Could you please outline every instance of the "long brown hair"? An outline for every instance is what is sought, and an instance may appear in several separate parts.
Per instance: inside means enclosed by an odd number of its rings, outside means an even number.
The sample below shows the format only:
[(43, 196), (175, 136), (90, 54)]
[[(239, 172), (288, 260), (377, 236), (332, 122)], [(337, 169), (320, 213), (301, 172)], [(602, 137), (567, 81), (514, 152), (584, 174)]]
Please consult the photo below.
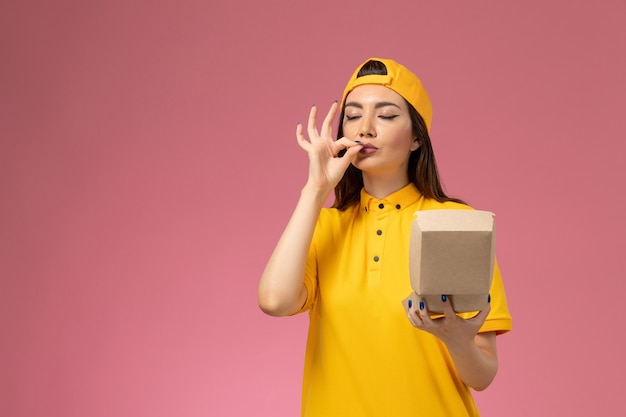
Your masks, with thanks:
[[(420, 145), (416, 150), (412, 151), (409, 157), (408, 170), (409, 181), (415, 185), (418, 190), (424, 197), (434, 199), (440, 202), (449, 201), (465, 204), (461, 199), (448, 197), (445, 193), (441, 184), (430, 138), (424, 120), (413, 106), (407, 102), (412, 123), (413, 134), (417, 137)], [(344, 210), (360, 201), (360, 192), (363, 186), (362, 172), (353, 165), (350, 165), (335, 188), (335, 200), (333, 207), (340, 210)], [(362, 66), (357, 77), (374, 74), (381, 75), (387, 75), (386, 65), (379, 61), (371, 60)], [(345, 109), (342, 109), (340, 119), (337, 138), (343, 137), (343, 122)]]

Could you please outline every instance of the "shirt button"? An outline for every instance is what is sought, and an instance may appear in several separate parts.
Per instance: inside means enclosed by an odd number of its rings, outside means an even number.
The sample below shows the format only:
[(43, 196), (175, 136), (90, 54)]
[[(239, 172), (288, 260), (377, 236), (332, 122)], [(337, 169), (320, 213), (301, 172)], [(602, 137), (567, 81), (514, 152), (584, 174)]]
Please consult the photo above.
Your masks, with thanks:
[(378, 230), (377, 229), (376, 234), (380, 236), (381, 234), (382, 236), (382, 230)]
[(381, 209), (385, 208), (384, 207), (384, 204), (380, 203), (378, 207)]
[(375, 262), (378, 262), (379, 261), (379, 257), (377, 256), (376, 256), (373, 258)]
[(395, 209), (399, 209), (397, 210), (401, 209), (401, 205), (399, 204), (398, 203), (395, 207), (397, 208)]
[(365, 206), (364, 209), (367, 213), (368, 209), (367, 206), (366, 208)]

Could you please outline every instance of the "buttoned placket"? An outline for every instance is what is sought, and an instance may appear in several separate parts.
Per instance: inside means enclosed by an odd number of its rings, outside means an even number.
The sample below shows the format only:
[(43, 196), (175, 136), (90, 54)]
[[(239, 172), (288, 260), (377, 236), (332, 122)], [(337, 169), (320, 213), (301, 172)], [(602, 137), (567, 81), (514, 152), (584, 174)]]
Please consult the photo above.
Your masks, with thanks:
[(392, 202), (386, 199), (379, 200), (370, 196), (370, 198), (364, 199), (362, 209), (364, 214), (365, 228), (365, 233), (364, 238), (366, 242), (365, 260), (367, 265), (367, 279), (368, 285), (379, 285), (386, 256), (385, 249), (390, 223), (402, 210), (405, 207), (397, 200)]
[(366, 237), (371, 244), (367, 251), (368, 281), (370, 284), (377, 284), (380, 280), (380, 276), (384, 260), (383, 258), (389, 218), (392, 207), (388, 202), (384, 201), (372, 200), (367, 209), (369, 219), (368, 223), (367, 232), (370, 236)]

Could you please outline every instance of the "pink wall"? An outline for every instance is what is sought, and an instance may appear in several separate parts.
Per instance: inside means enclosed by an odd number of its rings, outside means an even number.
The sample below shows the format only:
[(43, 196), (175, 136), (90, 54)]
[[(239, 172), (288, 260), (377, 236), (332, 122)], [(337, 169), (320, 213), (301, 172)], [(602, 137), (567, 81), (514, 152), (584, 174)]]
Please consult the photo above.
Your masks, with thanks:
[(422, 77), (434, 101), (433, 141), (448, 192), (498, 215), (498, 254), (514, 319), (514, 332), (499, 338), (501, 370), (491, 389), (475, 395), (484, 416), (621, 415), (625, 410), (621, 391), (626, 382), (621, 301), (625, 287), (624, 187), (626, 4), (619, 0), (491, 2), (401, 0), (388, 6), (373, 1), (259, 2), (176, 1), (6, 1), (0, 13), (0, 415), (4, 417), (49, 416), (297, 416), (307, 318), (275, 319), (264, 316), (256, 307), (256, 283), (293, 206), (306, 174), (306, 159), (293, 138), (296, 122), (305, 119), (311, 103), (326, 108), (339, 94), (355, 66), (369, 56), (393, 57), (413, 69)]

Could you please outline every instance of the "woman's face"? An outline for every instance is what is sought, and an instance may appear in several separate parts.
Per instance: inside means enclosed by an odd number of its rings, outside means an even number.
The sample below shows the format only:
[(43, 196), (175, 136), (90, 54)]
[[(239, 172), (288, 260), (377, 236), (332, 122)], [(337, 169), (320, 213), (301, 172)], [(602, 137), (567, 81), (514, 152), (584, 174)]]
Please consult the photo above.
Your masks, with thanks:
[(364, 146), (353, 163), (358, 168), (365, 174), (380, 175), (396, 175), (407, 176), (409, 153), (418, 148), (419, 144), (413, 132), (408, 106), (403, 98), (392, 90), (380, 85), (363, 85), (355, 88), (347, 96), (342, 124), (344, 136), (350, 139), (360, 141)]

